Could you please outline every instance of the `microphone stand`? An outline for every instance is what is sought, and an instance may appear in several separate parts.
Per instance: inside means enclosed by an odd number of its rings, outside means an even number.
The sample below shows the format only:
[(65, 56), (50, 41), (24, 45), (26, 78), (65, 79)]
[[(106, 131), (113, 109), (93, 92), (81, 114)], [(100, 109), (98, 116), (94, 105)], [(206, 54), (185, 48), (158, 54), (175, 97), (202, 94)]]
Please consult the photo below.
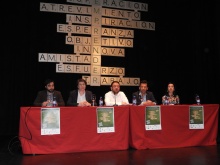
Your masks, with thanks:
[(141, 102), (142, 105), (143, 100), (142, 96), (143, 95), (139, 94), (139, 98)]
[(112, 106), (118, 106), (116, 103), (116, 94), (115, 96), (115, 104)]

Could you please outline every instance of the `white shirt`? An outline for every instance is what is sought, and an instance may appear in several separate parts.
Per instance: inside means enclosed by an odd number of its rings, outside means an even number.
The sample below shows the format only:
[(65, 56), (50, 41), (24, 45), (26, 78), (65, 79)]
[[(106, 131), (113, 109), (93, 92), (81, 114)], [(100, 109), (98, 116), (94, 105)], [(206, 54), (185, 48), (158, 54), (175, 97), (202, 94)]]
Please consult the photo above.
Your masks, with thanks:
[(121, 105), (122, 105), (122, 102), (124, 102), (128, 104), (129, 104), (129, 102), (125, 94), (123, 93), (125, 92), (119, 91), (116, 95), (111, 91), (110, 91), (106, 93), (105, 96), (105, 105), (108, 106), (113, 106), (114, 104)]
[(142, 94), (143, 93), (139, 92), (139, 96), (141, 96), (142, 98), (141, 104), (142, 106), (145, 101), (146, 103), (146, 93), (142, 96)]
[(83, 95), (80, 95), (79, 90), (78, 92), (77, 103), (79, 103), (83, 101), (86, 101), (85, 93), (85, 91)]

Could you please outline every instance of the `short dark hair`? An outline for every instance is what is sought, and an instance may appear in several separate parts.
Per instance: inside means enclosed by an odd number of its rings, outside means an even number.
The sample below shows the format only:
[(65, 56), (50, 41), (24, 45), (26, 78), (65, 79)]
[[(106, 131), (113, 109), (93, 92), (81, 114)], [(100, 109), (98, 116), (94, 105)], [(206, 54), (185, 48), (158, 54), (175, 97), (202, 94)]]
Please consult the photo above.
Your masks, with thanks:
[(112, 81), (111, 86), (112, 88), (113, 83), (118, 83), (119, 85), (121, 84), (117, 81)]
[(54, 84), (54, 80), (50, 79), (46, 79), (44, 83), (44, 84), (46, 87), (49, 83), (53, 82)]
[(144, 84), (148, 84), (147, 80), (141, 80), (139, 85)]
[(77, 82), (77, 86), (78, 86), (80, 82), (84, 82), (86, 86), (87, 84), (86, 80), (82, 79), (78, 79)]

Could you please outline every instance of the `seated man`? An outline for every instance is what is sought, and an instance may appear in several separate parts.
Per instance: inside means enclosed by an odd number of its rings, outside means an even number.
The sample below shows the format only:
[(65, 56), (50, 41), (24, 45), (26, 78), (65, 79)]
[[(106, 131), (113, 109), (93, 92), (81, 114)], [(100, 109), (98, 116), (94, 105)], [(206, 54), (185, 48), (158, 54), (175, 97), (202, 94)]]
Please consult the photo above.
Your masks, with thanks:
[(54, 90), (55, 89), (54, 85), (54, 81), (50, 79), (47, 79), (45, 82), (45, 90), (39, 91), (35, 100), (33, 104), (36, 106), (52, 106), (53, 97), (54, 99), (55, 97), (57, 104), (56, 106), (65, 106), (65, 103), (63, 99), (62, 95), (60, 91)]
[(139, 85), (139, 91), (133, 93), (132, 96), (133, 97), (135, 96), (137, 100), (137, 105), (156, 105), (156, 100), (152, 92), (148, 91), (148, 85), (146, 80), (142, 80)]
[(130, 104), (129, 103), (129, 102), (125, 94), (123, 93), (125, 92), (120, 91), (120, 85), (118, 81), (113, 81), (111, 84), (111, 88), (110, 86), (111, 91), (110, 91), (105, 94), (105, 105), (108, 106), (126, 105)]

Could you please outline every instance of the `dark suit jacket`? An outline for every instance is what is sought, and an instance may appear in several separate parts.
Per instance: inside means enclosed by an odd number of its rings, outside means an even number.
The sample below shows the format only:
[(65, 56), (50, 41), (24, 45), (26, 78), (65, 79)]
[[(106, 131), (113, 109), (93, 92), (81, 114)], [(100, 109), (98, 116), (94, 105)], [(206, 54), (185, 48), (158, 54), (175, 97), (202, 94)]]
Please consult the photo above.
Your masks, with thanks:
[[(151, 101), (156, 103), (156, 99), (154, 97), (153, 93), (149, 91), (147, 91), (146, 94), (146, 102), (147, 100), (151, 100)], [(132, 99), (134, 95), (135, 96), (136, 96), (137, 101), (137, 105), (140, 105), (141, 103), (141, 101), (139, 97), (139, 92), (141, 91), (136, 91), (138, 92), (134, 92), (132, 95)]]
[[(70, 91), (70, 92), (67, 103), (68, 106), (78, 106), (77, 100), (78, 94), (78, 90), (72, 90), (74, 91)], [(87, 90), (85, 92), (86, 101), (92, 104), (92, 92)], [(97, 105), (96, 100), (94, 104), (96, 106)]]
[[(45, 101), (47, 101), (47, 90), (41, 90), (43, 91), (39, 91), (35, 100), (33, 104), (35, 105), (33, 106), (42, 106), (42, 103)], [(53, 95), (54, 97), (55, 95), (58, 106), (65, 106), (65, 102), (64, 102), (61, 92), (59, 91), (54, 90)]]

